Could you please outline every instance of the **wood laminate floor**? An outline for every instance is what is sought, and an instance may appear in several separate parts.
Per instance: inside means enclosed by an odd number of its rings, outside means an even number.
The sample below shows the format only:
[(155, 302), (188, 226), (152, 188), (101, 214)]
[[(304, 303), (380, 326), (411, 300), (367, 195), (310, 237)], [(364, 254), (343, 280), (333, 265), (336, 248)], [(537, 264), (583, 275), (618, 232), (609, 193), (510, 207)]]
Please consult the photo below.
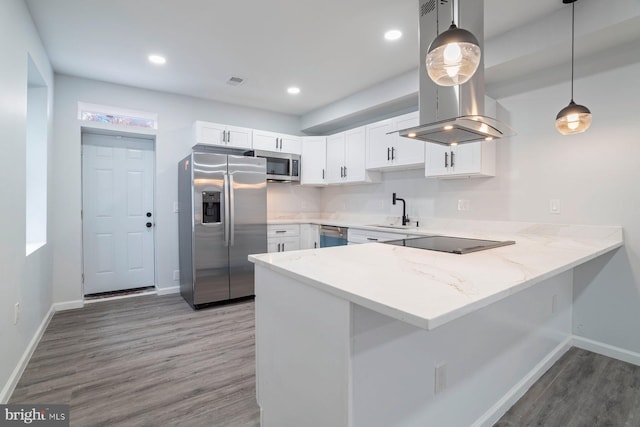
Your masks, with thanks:
[[(95, 303), (80, 309), (55, 314), (15, 390), (10, 403), (63, 403), (71, 406), (71, 426), (164, 426), (251, 427), (259, 425), (259, 410), (255, 400), (254, 306), (253, 301), (193, 311), (179, 295), (157, 296), (153, 295)], [(572, 347), (497, 423), (495, 427), (543, 426), (548, 427), (640, 427), (640, 367)]]
[(11, 403), (58, 403), (70, 405), (71, 426), (259, 426), (259, 411), (255, 398), (254, 312), (253, 301), (193, 311), (178, 294), (163, 296), (144, 296), (90, 304), (81, 309), (56, 313), (32, 357), (11, 398)]
[(523, 427), (534, 426), (557, 427), (640, 427), (640, 367), (574, 347), (561, 357), (493, 427)]

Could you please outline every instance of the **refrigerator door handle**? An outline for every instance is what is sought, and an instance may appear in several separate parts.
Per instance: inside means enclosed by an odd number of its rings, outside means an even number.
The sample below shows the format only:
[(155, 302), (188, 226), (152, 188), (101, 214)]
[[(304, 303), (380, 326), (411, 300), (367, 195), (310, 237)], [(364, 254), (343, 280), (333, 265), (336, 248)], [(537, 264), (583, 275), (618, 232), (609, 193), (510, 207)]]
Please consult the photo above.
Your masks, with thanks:
[(234, 245), (235, 212), (234, 189), (234, 184), (233, 175), (229, 173), (229, 182), (228, 186), (229, 190), (229, 216), (230, 242), (230, 246)]
[(229, 182), (229, 178), (228, 174), (224, 174), (223, 182), (224, 204), (224, 230), (223, 234), (224, 238), (224, 245), (227, 246), (229, 245), (230, 211)]

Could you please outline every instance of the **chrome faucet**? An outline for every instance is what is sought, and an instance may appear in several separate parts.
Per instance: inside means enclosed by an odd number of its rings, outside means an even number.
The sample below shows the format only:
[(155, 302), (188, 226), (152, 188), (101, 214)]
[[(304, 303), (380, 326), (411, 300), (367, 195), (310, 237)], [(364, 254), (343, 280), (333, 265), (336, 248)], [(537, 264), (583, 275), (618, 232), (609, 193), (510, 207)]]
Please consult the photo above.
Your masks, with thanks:
[(392, 204), (395, 205), (397, 200), (401, 201), (403, 203), (403, 207), (402, 224), (404, 226), (409, 224), (409, 219), (407, 215), (406, 214), (406, 203), (404, 199), (396, 197), (396, 193), (393, 193)]

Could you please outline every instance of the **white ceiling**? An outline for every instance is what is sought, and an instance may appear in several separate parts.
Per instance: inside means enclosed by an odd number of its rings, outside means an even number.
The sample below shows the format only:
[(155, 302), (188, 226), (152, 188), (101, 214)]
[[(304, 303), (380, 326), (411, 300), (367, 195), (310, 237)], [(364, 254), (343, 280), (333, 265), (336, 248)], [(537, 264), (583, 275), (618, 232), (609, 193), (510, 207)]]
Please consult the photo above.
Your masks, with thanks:
[[(199, 97), (297, 115), (301, 115), (390, 78), (416, 68), (418, 64), (417, 0), (108, 0), (26, 0), (56, 72), (127, 85)], [(538, 19), (563, 7), (561, 0), (485, 0), (485, 37), (489, 38), (522, 24)], [(393, 43), (383, 40), (383, 33), (391, 28), (403, 31), (403, 38)], [(150, 64), (146, 56), (156, 52), (167, 57), (167, 64), (161, 67)], [(235, 87), (225, 84), (230, 76), (247, 78), (245, 85)], [(302, 92), (296, 96), (287, 95), (286, 88), (292, 85), (300, 86)]]

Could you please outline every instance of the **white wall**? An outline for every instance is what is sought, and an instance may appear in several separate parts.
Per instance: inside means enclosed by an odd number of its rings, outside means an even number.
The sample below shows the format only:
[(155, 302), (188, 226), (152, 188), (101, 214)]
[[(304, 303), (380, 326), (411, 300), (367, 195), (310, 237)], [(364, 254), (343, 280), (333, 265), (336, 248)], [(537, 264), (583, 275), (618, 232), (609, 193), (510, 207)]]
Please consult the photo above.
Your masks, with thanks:
[[(54, 256), (54, 301), (76, 301), (82, 299), (81, 284), (82, 259), (80, 210), (81, 206), (81, 158), (80, 123), (77, 119), (77, 101), (158, 113), (159, 126), (156, 141), (156, 248), (157, 284), (161, 289), (179, 285), (173, 279), (173, 271), (178, 269), (178, 237), (177, 214), (173, 212), (173, 205), (177, 198), (177, 162), (189, 153), (195, 143), (191, 134), (191, 127), (195, 119), (295, 134), (299, 132), (299, 121), (297, 117), (200, 99), (146, 90), (56, 74), (55, 121), (55, 145), (54, 164), (58, 172), (55, 177), (53, 196), (56, 200), (55, 222), (53, 226), (56, 249)], [(315, 190), (302, 188), (297, 191), (298, 195)], [(309, 208), (318, 209), (319, 202)]]
[(308, 214), (319, 213), (321, 210), (321, 189), (312, 187), (301, 186), (297, 184), (281, 183), (267, 183), (267, 207), (269, 219), (277, 219), (278, 215), (282, 215), (290, 217), (295, 214)]
[[(574, 326), (575, 334), (640, 353), (640, 220), (640, 190), (640, 122), (634, 114), (640, 94), (640, 86), (633, 83), (640, 74), (640, 62), (576, 80), (576, 101), (589, 107), (593, 114), (593, 126), (584, 134), (562, 137), (554, 128), (555, 114), (568, 103), (570, 91), (569, 82), (530, 91), (498, 100), (508, 113), (502, 115), (518, 133), (514, 138), (497, 142), (497, 174), (496, 178), (456, 180), (427, 180), (415, 171), (384, 173), (382, 184), (327, 188), (323, 192), (323, 210), (344, 210), (351, 213), (375, 213), (400, 215), (400, 208), (391, 206), (390, 200), (393, 190), (406, 197), (410, 216), (584, 224), (622, 225), (625, 233), (625, 247), (608, 257), (576, 270), (577, 283), (589, 283), (575, 288)], [(561, 199), (561, 214), (549, 214), (549, 199)], [(457, 199), (470, 199), (470, 212), (457, 212)]]
[[(0, 52), (2, 56), (0, 72), (0, 137), (3, 152), (0, 158), (0, 236), (0, 344), (0, 402), (7, 398), (8, 382), (15, 367), (52, 305), (51, 278), (52, 247), (50, 243), (25, 257), (26, 219), (26, 184), (25, 165), (26, 151), (28, 58), (30, 54), (48, 88), (48, 121), (49, 135), (47, 144), (51, 153), (51, 102), (53, 95), (53, 71), (25, 4), (22, 0), (3, 0), (0, 4)], [(14, 305), (17, 301), (21, 304), (19, 324), (13, 325)], [(51, 217), (52, 202), (49, 198), (49, 221)], [(48, 177), (54, 174), (49, 166)]]

